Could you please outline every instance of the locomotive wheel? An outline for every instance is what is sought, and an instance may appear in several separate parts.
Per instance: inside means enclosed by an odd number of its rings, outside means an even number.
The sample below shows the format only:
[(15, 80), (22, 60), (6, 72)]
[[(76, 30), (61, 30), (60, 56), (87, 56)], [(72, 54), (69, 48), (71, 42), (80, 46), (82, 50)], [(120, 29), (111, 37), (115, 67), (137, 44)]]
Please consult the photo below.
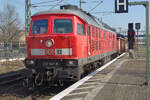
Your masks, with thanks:
[(22, 85), (23, 83), (23, 87), (27, 87), (28, 89), (29, 85), (29, 80), (28, 79), (24, 79)]
[(95, 62), (94, 61), (92, 70), (95, 71), (93, 70), (97, 69), (97, 62)]
[(64, 86), (64, 82), (60, 80), (58, 80), (57, 83), (57, 85), (61, 87)]
[(44, 79), (43, 78), (43, 74), (42, 73), (38, 73), (35, 77), (35, 83), (38, 87), (39, 86), (43, 85)]
[(81, 73), (81, 79), (88, 75), (87, 73), (83, 73), (82, 75)]
[(23, 87), (25, 87), (31, 90), (33, 90), (35, 87), (35, 85), (32, 79), (33, 78), (26, 78), (25, 80), (24, 78), (22, 85), (23, 83)]

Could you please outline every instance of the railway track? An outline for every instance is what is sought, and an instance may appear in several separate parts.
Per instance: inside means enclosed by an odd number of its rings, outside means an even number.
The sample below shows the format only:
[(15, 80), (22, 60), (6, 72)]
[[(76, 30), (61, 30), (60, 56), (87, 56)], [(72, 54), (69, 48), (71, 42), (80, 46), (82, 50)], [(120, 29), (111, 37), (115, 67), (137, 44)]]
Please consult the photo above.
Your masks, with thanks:
[[(55, 85), (56, 86), (49, 86), (49, 85), (36, 88), (34, 90), (30, 90), (27, 88), (23, 86), (23, 79), (25, 78), (22, 74), (26, 71), (24, 68), (23, 70), (11, 72), (4, 74), (0, 75), (0, 99), (7, 98), (8, 96), (12, 96), (12, 97), (21, 99), (22, 100), (27, 100), (25, 99), (29, 100), (26, 98), (35, 98), (40, 97), (42, 95), (46, 94), (50, 95), (47, 97), (49, 98), (57, 94), (61, 91), (68, 87), (68, 86), (59, 87)], [(38, 99), (34, 99), (36, 100)]]
[[(21, 98), (21, 100), (84, 100), (83, 98), (87, 96), (88, 96), (89, 92), (90, 92), (96, 88), (101, 84), (102, 84), (101, 87), (104, 86), (103, 82), (107, 82), (107, 81), (110, 77), (110, 75), (108, 75), (114, 73), (113, 69), (112, 69), (109, 71), (108, 71), (104, 69), (122, 56), (124, 55), (121, 55), (121, 56), (111, 61), (95, 71), (82, 79), (79, 81), (75, 83), (70, 86), (66, 86), (60, 87), (56, 86), (46, 87), (42, 87), (38, 89), (35, 89), (31, 94), (24, 98)], [(103, 70), (105, 71), (102, 71)]]
[(22, 100), (44, 100), (42, 99), (47, 100), (50, 98), (51, 98), (56, 95), (60, 92), (64, 90), (69, 87), (69, 86), (73, 84), (74, 83), (70, 82), (68, 83), (63, 86), (59, 86), (55, 84), (50, 86), (46, 85), (48, 86), (43, 86), (36, 88), (33, 90), (31, 90), (29, 94), (25, 96), (20, 98)]
[(26, 78), (22, 75), (26, 70), (27, 69), (22, 69), (22, 70), (11, 72), (5, 74), (1, 74), (0, 77), (0, 89), (1, 87), (0, 92), (0, 100), (5, 100), (5, 98), (8, 98), (8, 100), (10, 99), (7, 97), (11, 96), (9, 97), (13, 97), (15, 98), (19, 96), (23, 96), (25, 94), (25, 90), (22, 83), (23, 83), (23, 79)]
[(15, 85), (15, 81), (16, 82), (20, 80), (24, 79), (24, 76), (21, 74), (26, 70), (24, 69), (21, 70), (12, 72), (8, 72), (10, 73), (0, 75), (0, 87), (3, 87), (5, 85), (9, 85), (14, 83)]
[[(106, 76), (107, 76), (110, 71), (101, 71), (103, 70), (108, 66), (119, 58), (119, 57), (117, 58), (98, 69), (94, 72), (85, 77), (79, 81), (73, 84), (69, 83), (66, 85), (62, 87), (54, 86), (50, 86), (40, 87), (33, 90), (28, 90), (25, 88), (21, 87), (21, 85), (20, 84), (20, 89), (15, 90), (18, 95), (21, 91), (22, 92), (22, 96), (18, 98), (20, 98), (20, 100), (72, 100), (74, 99), (83, 100), (83, 97), (88, 96), (89, 92), (90, 91), (97, 87), (98, 85), (102, 83), (102, 80), (104, 80)], [(0, 87), (6, 85), (14, 84), (14, 88), (15, 87), (17, 87), (16, 81), (17, 83), (20, 79), (20, 83), (23, 78), (25, 78), (20, 74), (25, 71), (23, 69), (23, 71), (11, 73), (6, 75), (0, 75)], [(12, 88), (13, 86), (13, 85), (11, 86)], [(9, 90), (10, 89), (6, 90), (9, 91)], [(70, 85), (72, 86), (69, 86)]]

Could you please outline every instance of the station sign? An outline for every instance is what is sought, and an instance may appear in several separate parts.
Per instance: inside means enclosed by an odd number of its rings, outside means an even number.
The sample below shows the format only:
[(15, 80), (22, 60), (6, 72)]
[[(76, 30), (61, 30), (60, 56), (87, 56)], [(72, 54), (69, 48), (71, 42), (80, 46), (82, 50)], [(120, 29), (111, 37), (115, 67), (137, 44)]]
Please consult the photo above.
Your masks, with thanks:
[(128, 13), (128, 0), (115, 0), (115, 13)]

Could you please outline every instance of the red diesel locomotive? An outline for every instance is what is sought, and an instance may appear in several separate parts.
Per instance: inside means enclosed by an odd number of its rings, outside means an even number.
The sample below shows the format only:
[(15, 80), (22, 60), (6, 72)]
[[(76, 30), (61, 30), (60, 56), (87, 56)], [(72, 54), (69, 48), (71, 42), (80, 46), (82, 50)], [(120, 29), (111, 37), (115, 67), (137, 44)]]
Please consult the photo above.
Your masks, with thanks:
[(115, 57), (117, 54), (117, 36), (115, 30), (110, 27), (91, 15), (79, 9), (76, 6), (67, 5), (63, 6), (62, 5), (60, 10), (54, 10), (39, 12), (32, 16), (30, 31), (27, 37), (27, 51), (28, 55), (25, 60), (25, 64), (26, 68), (30, 70), (32, 74), (28, 74), (28, 79), (31, 79), (35, 85), (41, 85), (45, 82), (50, 81), (55, 81), (59, 82), (66, 81), (76, 81), (83, 77), (86, 74), (92, 70), (97, 68), (97, 64), (99, 66)]

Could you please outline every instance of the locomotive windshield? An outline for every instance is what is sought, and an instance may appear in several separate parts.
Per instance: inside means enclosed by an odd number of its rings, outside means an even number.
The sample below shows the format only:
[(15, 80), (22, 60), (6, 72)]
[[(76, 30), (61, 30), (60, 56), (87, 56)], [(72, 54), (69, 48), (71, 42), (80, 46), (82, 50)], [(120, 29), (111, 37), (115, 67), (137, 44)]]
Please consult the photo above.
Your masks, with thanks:
[(32, 34), (43, 34), (47, 32), (48, 20), (47, 19), (43, 19), (41, 20), (34, 20), (33, 24), (32, 25)]
[(54, 33), (72, 33), (73, 30), (72, 25), (72, 20), (70, 19), (55, 19), (54, 22), (54, 29), (53, 27)]

